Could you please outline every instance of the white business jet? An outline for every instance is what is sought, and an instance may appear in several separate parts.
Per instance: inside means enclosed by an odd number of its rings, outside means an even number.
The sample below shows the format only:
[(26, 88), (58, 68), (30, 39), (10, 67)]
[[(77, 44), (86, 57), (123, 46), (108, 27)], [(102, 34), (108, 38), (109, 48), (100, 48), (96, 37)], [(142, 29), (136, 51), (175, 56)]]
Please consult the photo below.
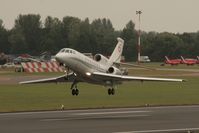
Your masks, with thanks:
[(59, 82), (72, 82), (71, 88), (72, 92), (72, 95), (78, 95), (79, 91), (77, 87), (77, 83), (80, 82), (86, 82), (94, 84), (98, 84), (106, 86), (108, 89), (108, 94), (110, 95), (114, 95), (115, 93), (115, 89), (114, 89), (117, 85), (122, 83), (124, 81), (135, 81), (133, 80), (142, 81), (156, 81), (177, 82), (181, 82), (185, 80), (181, 79), (177, 79), (159, 78), (141, 77), (131, 76), (127, 76), (125, 71), (124, 71), (118, 67), (118, 64), (120, 64), (121, 57), (123, 49), (124, 43), (124, 42), (121, 38), (117, 38), (118, 42), (112, 54), (109, 59), (104, 56), (100, 54), (96, 54), (93, 59), (88, 57), (81, 53), (73, 49), (68, 48), (64, 48), (59, 51), (56, 55), (55, 58), (59, 63), (63, 63), (67, 68), (73, 71), (72, 73), (68, 73), (68, 72), (64, 75), (58, 77), (43, 79), (28, 81), (20, 82), (20, 84), (40, 83)]

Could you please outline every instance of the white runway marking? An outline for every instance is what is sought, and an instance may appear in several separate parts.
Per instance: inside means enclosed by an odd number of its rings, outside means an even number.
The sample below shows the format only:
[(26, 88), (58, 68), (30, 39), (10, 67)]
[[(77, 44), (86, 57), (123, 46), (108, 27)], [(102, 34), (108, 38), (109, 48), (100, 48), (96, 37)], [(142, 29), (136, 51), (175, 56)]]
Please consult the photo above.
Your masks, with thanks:
[[(119, 108), (117, 109), (98, 109), (82, 110), (70, 110), (60, 111), (62, 110), (58, 111), (49, 111), (33, 112), (23, 112), (7, 113), (0, 113), (0, 116), (4, 116), (15, 115), (25, 115), (40, 114), (55, 113), (75, 113), (77, 112), (77, 115), (86, 115), (93, 114), (91, 113), (78, 113), (78, 112), (82, 112), (97, 111), (108, 111), (106, 112), (101, 112), (103, 113), (99, 112), (100, 113), (97, 112), (96, 114), (101, 114), (99, 113), (103, 114), (109, 114), (109, 111), (113, 110), (117, 110), (115, 112), (117, 112), (118, 109), (119, 110), (129, 110), (129, 108)], [(148, 112), (152, 112), (150, 111), (118, 111), (119, 112), (130, 112), (128, 113), (132, 112), (130, 113), (134, 112), (137, 113)], [(137, 108), (132, 108), (135, 109)], [(111, 112), (110, 113), (111, 115)], [(93, 113), (94, 114), (96, 113)]]
[(117, 132), (112, 132), (115, 133), (151, 133), (164, 132), (174, 132), (187, 131), (194, 131), (199, 130), (199, 128), (185, 128), (181, 129), (171, 129), (157, 130), (151, 130), (137, 131), (131, 131)]
[(76, 113), (80, 112), (101, 111), (105, 112), (105, 111), (109, 112), (107, 111), (118, 111), (122, 110), (123, 111), (128, 110), (126, 111), (131, 110), (132, 110), (136, 111), (137, 109), (141, 110), (144, 109), (142, 110), (149, 109), (147, 110), (151, 109), (149, 110), (157, 109), (161, 109), (176, 108), (198, 108), (199, 106), (197, 105), (194, 105), (190, 106), (169, 106), (153, 107), (146, 107), (130, 108), (120, 108), (104, 109), (91, 109), (75, 110), (68, 110), (60, 111), (62, 110), (58, 111), (40, 111), (36, 112), (38, 111), (34, 112), (22, 112), (6, 113), (0, 113), (0, 116), (4, 116), (19, 115), (26, 115), (39, 114), (43, 114), (54, 113), (52, 114), (61, 113)]
[(78, 113), (74, 115), (100, 115), (113, 114), (124, 114), (137, 113), (143, 113), (152, 112), (150, 111), (116, 111), (112, 112), (97, 112), (83, 113)]

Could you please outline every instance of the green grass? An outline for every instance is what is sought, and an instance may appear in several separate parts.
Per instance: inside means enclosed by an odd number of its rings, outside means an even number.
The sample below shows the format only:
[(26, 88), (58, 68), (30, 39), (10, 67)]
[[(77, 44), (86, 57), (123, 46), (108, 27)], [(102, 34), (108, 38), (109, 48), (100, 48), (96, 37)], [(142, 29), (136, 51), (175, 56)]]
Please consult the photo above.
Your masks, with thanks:
[(143, 106), (147, 104), (155, 106), (158, 105), (178, 105), (199, 104), (199, 90), (198, 85), (199, 77), (189, 77), (189, 82), (181, 83), (170, 83), (148, 82), (143, 83), (139, 82), (129, 82), (119, 86), (114, 97), (107, 94), (107, 89), (101, 86), (93, 85), (82, 83), (78, 84), (80, 91), (80, 96), (72, 96), (70, 89), (70, 83), (66, 84), (48, 84), (26, 85), (1, 85), (0, 92), (0, 112), (24, 111), (41, 110), (53, 110), (60, 109), (61, 104), (64, 104), (66, 109), (89, 108), (97, 108), (120, 107), (126, 107)]
[[(72, 96), (70, 88), (71, 83), (57, 84), (45, 84), (23, 85), (18, 85), (10, 84), (0, 85), (0, 112), (24, 111), (47, 110), (53, 110), (60, 109), (61, 105), (64, 104), (66, 109), (93, 108), (125, 107), (146, 106), (144, 105), (148, 104), (152, 106), (167, 105), (186, 105), (199, 104), (199, 76), (184, 76), (180, 74), (191, 74), (191, 72), (171, 71), (164, 71), (136, 69), (129, 70), (130, 75), (143, 76), (161, 77), (180, 78), (189, 80), (183, 83), (153, 82), (145, 82), (143, 83), (135, 81), (136, 82), (127, 82), (121, 85), (119, 85), (114, 96), (108, 96), (106, 87), (84, 83), (79, 83), (78, 87), (80, 91), (80, 96)], [(11, 71), (1, 71), (0, 76), (2, 77), (7, 76), (10, 78), (16, 78), (19, 76), (55, 76), (64, 74), (62, 73), (15, 73)], [(149, 66), (156, 67), (158, 63), (150, 63)], [(196, 66), (194, 66), (196, 70)]]

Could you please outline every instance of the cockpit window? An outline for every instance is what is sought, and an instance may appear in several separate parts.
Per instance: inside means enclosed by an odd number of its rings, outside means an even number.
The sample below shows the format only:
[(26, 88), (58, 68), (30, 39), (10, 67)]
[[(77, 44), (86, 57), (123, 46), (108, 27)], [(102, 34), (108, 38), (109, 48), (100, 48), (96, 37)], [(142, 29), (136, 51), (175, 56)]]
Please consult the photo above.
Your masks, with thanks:
[(68, 53), (75, 54), (75, 51), (70, 49), (62, 48), (64, 49), (62, 49), (58, 52), (62, 53), (65, 52), (63, 53)]
[(69, 50), (65, 50), (65, 53), (69, 53)]
[(61, 49), (60, 52), (60, 53), (64, 52), (65, 49)]

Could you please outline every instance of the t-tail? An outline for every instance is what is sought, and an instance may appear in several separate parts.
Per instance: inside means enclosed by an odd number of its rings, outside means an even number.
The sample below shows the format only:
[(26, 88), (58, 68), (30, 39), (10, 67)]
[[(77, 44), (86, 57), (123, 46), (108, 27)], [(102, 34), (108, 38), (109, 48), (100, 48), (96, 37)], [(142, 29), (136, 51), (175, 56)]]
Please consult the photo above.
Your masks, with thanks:
[(123, 50), (124, 42), (124, 40), (118, 37), (117, 40), (118, 42), (112, 54), (109, 59), (109, 64), (112, 65), (114, 63), (120, 63)]
[(165, 57), (167, 61), (170, 61), (168, 57), (166, 55)]
[(185, 63), (186, 62), (183, 56), (181, 56), (182, 61)]
[(197, 56), (197, 60), (199, 60), (199, 56)]

